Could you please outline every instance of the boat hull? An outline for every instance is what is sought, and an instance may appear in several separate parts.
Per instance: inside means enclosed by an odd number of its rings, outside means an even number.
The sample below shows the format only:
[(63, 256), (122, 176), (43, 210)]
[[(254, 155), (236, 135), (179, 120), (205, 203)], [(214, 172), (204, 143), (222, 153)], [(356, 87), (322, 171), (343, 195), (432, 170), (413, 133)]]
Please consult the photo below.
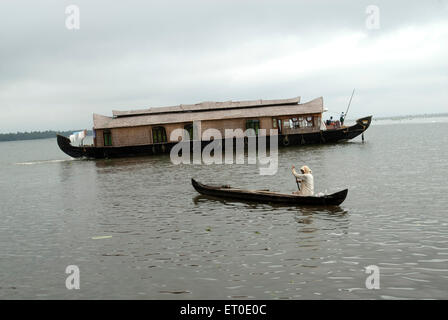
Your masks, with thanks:
[(253, 191), (234, 188), (226, 186), (219, 187), (217, 186), (210, 186), (202, 184), (193, 179), (192, 180), (192, 184), (196, 191), (204, 195), (220, 198), (232, 199), (244, 202), (272, 203), (279, 204), (295, 205), (316, 206), (338, 206), (345, 200), (348, 193), (348, 189), (343, 190), (333, 194), (319, 197), (315, 196), (300, 196), (292, 194), (284, 194), (266, 191)]
[[(111, 147), (77, 146), (72, 146), (68, 138), (57, 134), (57, 142), (61, 150), (73, 158), (94, 158), (94, 159), (123, 157), (146, 156), (168, 153), (178, 142), (172, 142), (164, 143), (133, 146)], [(318, 144), (335, 143), (352, 139), (362, 134), (371, 124), (372, 117), (370, 116), (357, 120), (355, 125), (349, 127), (345, 127), (337, 129), (323, 130), (316, 132), (286, 135), (282, 134), (275, 136), (278, 140), (278, 147), (284, 147), (301, 145)], [(234, 147), (236, 146), (235, 139), (221, 139), (224, 149), (226, 144), (231, 142)], [(201, 151), (211, 141), (201, 141)], [(190, 150), (193, 150), (193, 143), (195, 142), (190, 141)], [(266, 139), (269, 148), (270, 142), (270, 138)]]

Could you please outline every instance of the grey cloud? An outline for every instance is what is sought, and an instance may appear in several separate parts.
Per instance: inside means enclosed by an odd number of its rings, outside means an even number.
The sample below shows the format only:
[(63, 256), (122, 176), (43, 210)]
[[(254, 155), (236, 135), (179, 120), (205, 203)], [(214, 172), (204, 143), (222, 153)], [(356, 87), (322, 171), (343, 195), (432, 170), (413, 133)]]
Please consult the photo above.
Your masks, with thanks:
[[(399, 48), (389, 49), (384, 44), (408, 43), (409, 39), (400, 38), (400, 29), (411, 27), (418, 31), (447, 20), (448, 1), (407, 2), (403, 1), (375, 1), (381, 13), (381, 30), (369, 31), (365, 28), (365, 9), (370, 1), (123, 1), (6, 1), (0, 3), (0, 108), (2, 112), (0, 131), (10, 131), (53, 128), (60, 129), (91, 127), (91, 112), (110, 114), (111, 110), (215, 100), (270, 98), (283, 98), (301, 95), (305, 100), (323, 95), (329, 109), (343, 110), (353, 87), (358, 88), (352, 115), (372, 114), (377, 115), (417, 113), (431, 94), (429, 112), (442, 112), (448, 100), (444, 89), (448, 83), (446, 55), (448, 51), (446, 41), (425, 52), (427, 59), (412, 52), (402, 53)], [(81, 30), (69, 32), (65, 27), (65, 7), (70, 4), (77, 4), (81, 11)], [(360, 51), (351, 61), (344, 61), (344, 54), (351, 55), (351, 40), (328, 48), (327, 44), (354, 34), (366, 35), (352, 47)], [(402, 59), (393, 59), (382, 53), (382, 59), (366, 58), (370, 50), (403, 54)], [(302, 52), (314, 52), (312, 48), (335, 51), (304, 55), (306, 61), (294, 62), (294, 55), (301, 57)], [(397, 33), (397, 40), (384, 41)], [(432, 45), (438, 41), (422, 39)]]

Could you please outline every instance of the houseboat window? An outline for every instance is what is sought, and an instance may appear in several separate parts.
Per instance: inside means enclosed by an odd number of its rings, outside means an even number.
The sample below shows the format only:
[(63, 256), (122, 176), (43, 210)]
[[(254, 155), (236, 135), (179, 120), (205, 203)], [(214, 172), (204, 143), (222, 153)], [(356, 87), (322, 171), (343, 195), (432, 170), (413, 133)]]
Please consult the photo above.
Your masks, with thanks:
[(254, 129), (256, 135), (258, 135), (258, 132), (260, 128), (260, 121), (258, 120), (247, 120), (246, 123), (246, 129)]
[(298, 117), (297, 124), (297, 128), (304, 128), (309, 126), (307, 121), (306, 117)]
[(104, 141), (104, 146), (112, 146), (112, 139), (111, 132), (109, 130), (105, 130), (103, 133)]
[(297, 118), (292, 118), (289, 120), (290, 124), (290, 128), (295, 129), (295, 128), (299, 128), (299, 122)]
[(309, 127), (313, 127), (314, 125), (313, 118), (312, 116), (308, 116), (306, 119), (306, 126)]
[(167, 139), (166, 132), (164, 127), (156, 127), (152, 129), (153, 141), (153, 143), (162, 143), (167, 142)]
[[(189, 136), (188, 136), (188, 140), (194, 140), (193, 139), (193, 124), (188, 124), (184, 126), (184, 130), (186, 130), (187, 131)], [(187, 137), (183, 137), (185, 138)], [(184, 139), (186, 140), (187, 140), (187, 139)]]
[(275, 118), (271, 119), (273, 120), (273, 127), (274, 129), (277, 128), (277, 119)]
[(286, 128), (296, 129), (300, 128), (313, 127), (314, 125), (313, 118), (312, 116), (306, 117), (300, 116), (302, 117), (294, 117), (287, 120), (284, 120), (283, 125)]

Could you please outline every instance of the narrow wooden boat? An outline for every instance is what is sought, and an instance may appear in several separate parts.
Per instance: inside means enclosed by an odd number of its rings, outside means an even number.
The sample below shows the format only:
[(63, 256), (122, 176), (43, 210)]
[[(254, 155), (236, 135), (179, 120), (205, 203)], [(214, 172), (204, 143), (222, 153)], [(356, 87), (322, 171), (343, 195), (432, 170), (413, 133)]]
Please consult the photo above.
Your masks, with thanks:
[(294, 205), (302, 205), (323, 206), (340, 205), (346, 198), (349, 189), (346, 189), (329, 195), (321, 196), (300, 196), (292, 194), (285, 194), (262, 190), (254, 190), (254, 191), (235, 188), (228, 186), (210, 186), (202, 184), (193, 179), (192, 180), (192, 184), (196, 191), (204, 195), (222, 198), (227, 198), (236, 200), (266, 203), (272, 203)]

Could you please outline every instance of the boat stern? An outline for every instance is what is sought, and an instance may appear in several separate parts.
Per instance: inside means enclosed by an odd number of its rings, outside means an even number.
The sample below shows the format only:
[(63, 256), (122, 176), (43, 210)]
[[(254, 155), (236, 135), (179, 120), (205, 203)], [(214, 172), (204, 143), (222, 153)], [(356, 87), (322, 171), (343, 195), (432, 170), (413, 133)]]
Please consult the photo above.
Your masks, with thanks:
[(71, 157), (76, 158), (80, 158), (86, 156), (85, 153), (82, 148), (72, 146), (69, 138), (66, 137), (61, 135), (57, 135), (57, 141), (58, 145), (61, 150), (62, 151)]

